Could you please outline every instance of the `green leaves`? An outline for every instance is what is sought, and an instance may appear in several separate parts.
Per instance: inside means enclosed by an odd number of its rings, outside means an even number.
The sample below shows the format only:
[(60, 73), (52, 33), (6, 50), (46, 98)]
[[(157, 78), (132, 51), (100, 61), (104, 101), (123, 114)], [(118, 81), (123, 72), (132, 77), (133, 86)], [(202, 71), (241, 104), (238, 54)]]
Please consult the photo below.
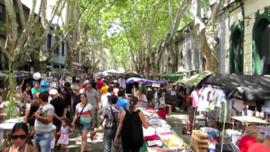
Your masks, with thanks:
[[(89, 34), (94, 37), (103, 42), (104, 47), (110, 50), (110, 56), (116, 65), (112, 66), (124, 66), (121, 64), (129, 65), (138, 59), (142, 60), (144, 55), (157, 45), (165, 36), (168, 29), (172, 23), (169, 19), (169, 0), (91, 0), (91, 8), (84, 14), (83, 19), (87, 21), (87, 25), (90, 27)], [(170, 9), (171, 17), (175, 18), (179, 9), (181, 6), (182, 0), (170, 0)], [(87, 4), (88, 0), (81, 0), (80, 3), (81, 9)], [(191, 21), (187, 14), (184, 20), (187, 23), (180, 24), (183, 26)]]

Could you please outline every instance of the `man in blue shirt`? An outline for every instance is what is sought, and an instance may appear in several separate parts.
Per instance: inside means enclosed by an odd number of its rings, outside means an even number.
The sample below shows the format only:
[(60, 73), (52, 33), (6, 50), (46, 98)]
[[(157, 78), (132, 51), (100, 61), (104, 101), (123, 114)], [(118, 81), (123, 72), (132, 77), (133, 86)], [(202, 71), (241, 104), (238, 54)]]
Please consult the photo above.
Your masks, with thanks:
[(123, 108), (124, 109), (128, 109), (129, 108), (129, 104), (127, 99), (125, 99), (125, 91), (122, 89), (120, 89), (118, 93), (118, 98), (117, 105)]

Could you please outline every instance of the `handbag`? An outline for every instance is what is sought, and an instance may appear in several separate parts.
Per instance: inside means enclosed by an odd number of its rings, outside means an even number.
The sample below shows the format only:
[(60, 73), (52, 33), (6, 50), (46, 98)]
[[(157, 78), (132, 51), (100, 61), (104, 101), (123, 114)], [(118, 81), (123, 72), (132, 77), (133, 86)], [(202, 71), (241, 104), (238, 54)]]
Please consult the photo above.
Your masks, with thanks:
[(82, 125), (80, 121), (80, 117), (83, 111), (87, 104), (88, 103), (86, 103), (79, 114), (79, 115), (76, 120), (75, 125), (76, 123), (76, 126), (80, 128)]

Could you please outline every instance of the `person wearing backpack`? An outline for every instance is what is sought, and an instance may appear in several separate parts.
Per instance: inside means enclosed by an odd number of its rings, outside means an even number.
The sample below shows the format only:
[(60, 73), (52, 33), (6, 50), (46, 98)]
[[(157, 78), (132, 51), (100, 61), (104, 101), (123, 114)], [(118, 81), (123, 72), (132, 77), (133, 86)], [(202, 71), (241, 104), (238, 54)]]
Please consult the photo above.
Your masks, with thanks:
[(120, 118), (119, 124), (117, 130), (114, 141), (114, 144), (118, 144), (120, 140), (119, 139), (121, 135), (121, 141), (122, 147), (123, 152), (139, 152), (140, 148), (143, 146), (144, 140), (143, 135), (143, 131), (142, 127), (147, 128), (149, 127), (149, 125), (145, 118), (144, 113), (137, 109), (137, 106), (138, 98), (132, 95), (129, 99), (130, 104), (129, 109), (130, 110), (125, 109), (125, 111), (121, 113)]
[[(101, 116), (100, 123), (101, 126), (103, 126), (102, 124), (104, 124), (104, 137), (103, 138), (104, 152), (111, 152), (112, 150), (112, 144), (116, 152), (119, 152), (120, 150), (120, 144), (113, 144), (114, 142), (115, 136), (118, 126), (121, 113), (122, 113), (124, 112), (123, 108), (122, 108), (116, 104), (118, 100), (117, 96), (113, 95), (109, 96), (108, 95), (108, 100), (110, 104), (110, 105), (106, 107)], [(102, 129), (99, 129), (92, 132), (91, 133), (91, 138), (93, 138), (96, 133), (102, 131)], [(104, 121), (105, 119), (105, 124), (103, 123)]]

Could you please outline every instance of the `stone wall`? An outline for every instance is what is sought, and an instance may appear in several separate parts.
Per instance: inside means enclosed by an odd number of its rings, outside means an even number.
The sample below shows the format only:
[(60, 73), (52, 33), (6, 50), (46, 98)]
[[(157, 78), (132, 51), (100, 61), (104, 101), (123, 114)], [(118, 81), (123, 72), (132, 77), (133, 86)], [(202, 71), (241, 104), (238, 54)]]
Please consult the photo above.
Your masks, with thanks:
[(196, 48), (194, 40), (193, 40), (191, 35), (188, 33), (186, 33), (183, 42), (179, 50), (180, 50), (180, 54), (182, 54), (182, 58), (183, 56), (181, 63), (183, 64), (179, 65), (179, 69), (181, 67), (185, 69), (186, 70), (196, 70), (201, 69), (202, 64), (201, 60), (201, 56), (199, 52)]

